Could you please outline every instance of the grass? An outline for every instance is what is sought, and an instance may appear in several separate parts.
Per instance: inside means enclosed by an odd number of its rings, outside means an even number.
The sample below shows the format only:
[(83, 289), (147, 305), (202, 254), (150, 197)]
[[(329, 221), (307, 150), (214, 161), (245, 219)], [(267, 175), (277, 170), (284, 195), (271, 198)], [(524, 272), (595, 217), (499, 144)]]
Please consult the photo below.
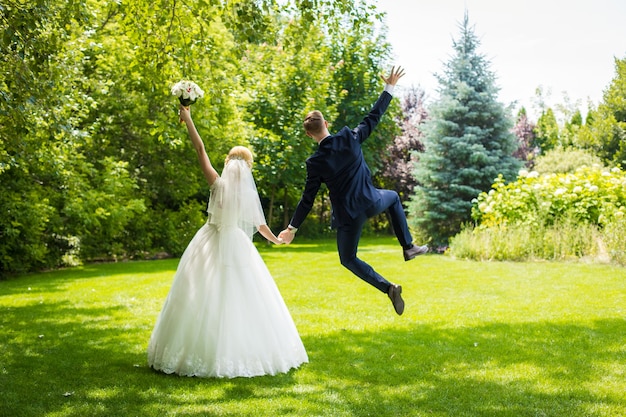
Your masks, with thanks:
[(492, 260), (532, 261), (541, 260), (566, 261), (576, 260), (588, 261), (626, 266), (626, 221), (621, 217), (600, 227), (570, 219), (563, 220), (555, 224), (539, 226), (527, 224), (499, 224), (486, 227), (467, 226), (451, 240), (451, 252), (454, 257), (479, 261)]
[(0, 416), (508, 416), (626, 416), (626, 269), (608, 265), (576, 263), (497, 263), (462, 261), (439, 255), (425, 255), (405, 264), (398, 246), (389, 238), (366, 238), (359, 253), (389, 279), (403, 285), (406, 304), (405, 315), (396, 317), (388, 298), (340, 267), (333, 242), (296, 243), (287, 247), (258, 246), (292, 314), (308, 352), (310, 363), (286, 374), (254, 378), (208, 379), (167, 376), (151, 371), (146, 364), (146, 347), (154, 322), (169, 289), (177, 260), (90, 265), (71, 269), (30, 275), (0, 283)]

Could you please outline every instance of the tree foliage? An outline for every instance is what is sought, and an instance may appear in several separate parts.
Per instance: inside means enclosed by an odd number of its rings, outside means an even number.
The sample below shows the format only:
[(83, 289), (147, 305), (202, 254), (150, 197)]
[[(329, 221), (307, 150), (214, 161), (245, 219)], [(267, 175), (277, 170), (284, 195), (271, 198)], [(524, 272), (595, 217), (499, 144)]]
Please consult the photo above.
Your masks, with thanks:
[(582, 130), (580, 136), (582, 142), (589, 144), (592, 149), (596, 151), (607, 164), (619, 166), (626, 166), (626, 58), (622, 59), (615, 58), (615, 65), (616, 74), (608, 87), (604, 92), (602, 101), (596, 111), (590, 112), (588, 127)]
[(506, 178), (514, 179), (520, 164), (512, 155), (517, 146), (516, 137), (511, 133), (512, 123), (503, 105), (497, 101), (497, 89), (494, 75), (489, 69), (489, 63), (478, 51), (479, 41), (471, 27), (466, 13), (464, 20), (460, 26), (460, 37), (453, 42), (454, 56), (444, 65), (444, 73), (438, 76), (441, 97), (429, 108), (429, 118), (424, 127), (425, 152), (421, 156), (415, 173), (418, 184), (409, 207), (413, 214), (415, 225), (426, 232), (435, 245), (446, 245), (449, 238), (459, 231), (463, 223), (470, 220), (472, 200), (481, 192), (489, 189), (494, 179), (501, 174)]
[[(177, 115), (178, 104), (168, 89), (179, 79), (191, 79), (202, 86), (207, 95), (191, 109), (212, 160), (220, 171), (227, 151), (235, 144), (251, 145), (259, 161), (254, 172), (271, 220), (287, 218), (304, 177), (303, 161), (312, 145), (301, 133), (301, 118), (310, 106), (326, 111), (331, 121), (338, 115), (335, 104), (349, 106), (339, 95), (356, 84), (364, 87), (352, 94), (367, 102), (379, 87), (374, 80), (382, 69), (388, 47), (379, 45), (372, 28), (377, 15), (374, 7), (363, 1), (203, 0), (145, 0), (102, 2), (87, 0), (21, 2), (8, 0), (0, 5), (0, 214), (0, 275), (99, 259), (119, 259), (181, 253), (202, 221), (209, 191)], [(354, 55), (355, 68), (338, 74), (333, 68), (344, 53)]]
[(549, 151), (561, 145), (560, 138), (560, 129), (553, 108), (547, 108), (540, 116), (533, 131), (534, 135), (534, 145), (543, 152)]
[(413, 87), (403, 97), (401, 108), (402, 112), (398, 122), (402, 133), (394, 138), (393, 142), (388, 145), (384, 153), (384, 168), (382, 173), (385, 187), (393, 189), (397, 191), (402, 201), (408, 201), (417, 182), (413, 173), (419, 160), (419, 155), (424, 149), (422, 128), (428, 117), (425, 100), (425, 91), (418, 87)]
[(526, 166), (532, 166), (534, 162), (534, 158), (539, 149), (536, 144), (535, 139), (535, 125), (528, 118), (525, 107), (518, 112), (517, 121), (513, 129), (513, 132), (517, 139), (518, 145), (516, 150), (513, 155), (517, 158), (524, 162)]

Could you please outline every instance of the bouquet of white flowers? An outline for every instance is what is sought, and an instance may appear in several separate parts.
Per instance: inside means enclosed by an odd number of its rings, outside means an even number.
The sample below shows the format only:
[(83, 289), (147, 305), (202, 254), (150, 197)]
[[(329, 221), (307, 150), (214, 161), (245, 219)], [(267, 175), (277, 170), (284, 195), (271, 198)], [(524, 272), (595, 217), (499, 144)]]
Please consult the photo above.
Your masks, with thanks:
[(193, 82), (189, 81), (180, 81), (173, 86), (171, 90), (172, 94), (178, 97), (181, 104), (186, 107), (196, 102), (197, 98), (201, 98), (204, 96), (204, 92), (198, 85)]
[(192, 104), (196, 102), (198, 98), (202, 98), (204, 96), (204, 92), (198, 85), (193, 82), (183, 80), (175, 84), (171, 89), (172, 95), (177, 96), (180, 102), (180, 104), (187, 108)]

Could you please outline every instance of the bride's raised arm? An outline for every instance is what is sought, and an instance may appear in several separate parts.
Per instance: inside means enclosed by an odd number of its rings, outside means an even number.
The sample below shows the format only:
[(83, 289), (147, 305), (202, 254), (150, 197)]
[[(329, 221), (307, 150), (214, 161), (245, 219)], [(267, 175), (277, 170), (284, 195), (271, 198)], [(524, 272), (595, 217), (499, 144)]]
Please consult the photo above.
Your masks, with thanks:
[(189, 108), (181, 105), (180, 104), (179, 117), (186, 125), (188, 130), (189, 136), (196, 151), (200, 165), (200, 166), (207, 181), (210, 186), (215, 182), (219, 175), (213, 167), (207, 154), (202, 140), (192, 120)]

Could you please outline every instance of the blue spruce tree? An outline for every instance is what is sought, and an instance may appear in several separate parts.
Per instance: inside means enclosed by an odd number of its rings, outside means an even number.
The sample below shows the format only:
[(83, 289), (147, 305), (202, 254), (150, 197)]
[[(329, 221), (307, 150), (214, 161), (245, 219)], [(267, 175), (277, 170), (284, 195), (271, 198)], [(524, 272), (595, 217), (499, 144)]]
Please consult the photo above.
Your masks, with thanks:
[(489, 190), (496, 177), (501, 173), (508, 180), (515, 179), (522, 162), (512, 156), (517, 148), (517, 140), (512, 131), (513, 121), (504, 105), (497, 101), (498, 88), (495, 83), (495, 76), (489, 69), (490, 62), (476, 51), (480, 43), (469, 24), (467, 11), (459, 27), (461, 32), (459, 40), (453, 40), (454, 54), (444, 66), (444, 73), (437, 75), (439, 86), (439, 98), (429, 108), (429, 118), (424, 127), (424, 138), (425, 150), (415, 171), (417, 183), (409, 207), (413, 224), (430, 238), (433, 246), (447, 247), (448, 239), (459, 232), (463, 224), (470, 221), (472, 201), (481, 192)]

